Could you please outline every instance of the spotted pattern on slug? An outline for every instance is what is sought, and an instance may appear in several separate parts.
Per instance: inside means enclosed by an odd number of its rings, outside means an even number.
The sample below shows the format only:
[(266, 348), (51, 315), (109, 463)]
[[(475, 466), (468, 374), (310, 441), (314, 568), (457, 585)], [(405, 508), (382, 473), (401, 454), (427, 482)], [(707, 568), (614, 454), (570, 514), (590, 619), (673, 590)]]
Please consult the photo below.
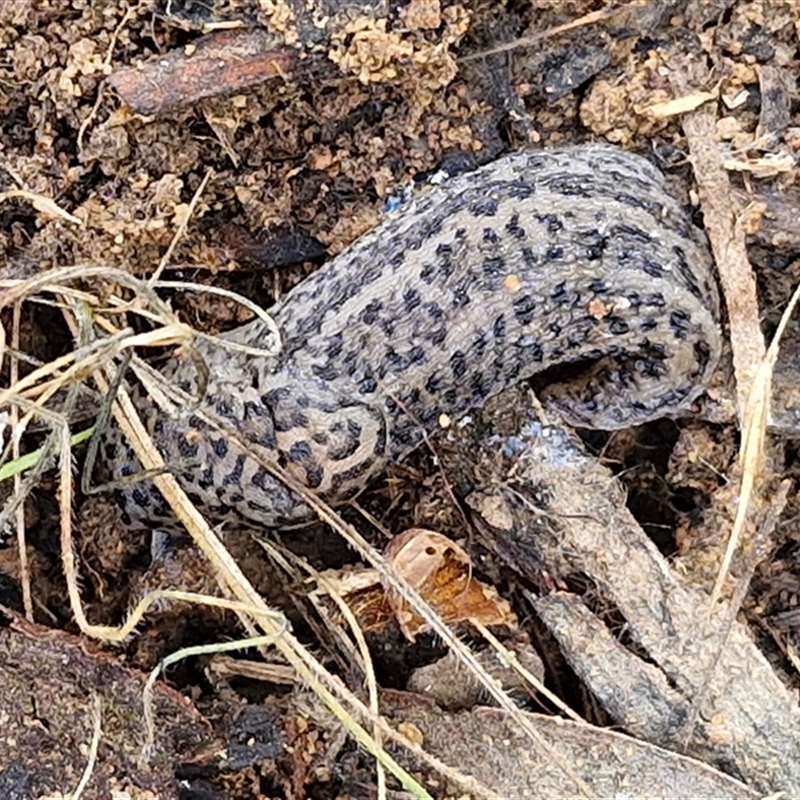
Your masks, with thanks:
[[(560, 364), (585, 364), (577, 380), (548, 387), (543, 400), (574, 424), (605, 429), (625, 427), (684, 410), (700, 394), (720, 352), (719, 301), (705, 239), (667, 190), (662, 175), (643, 158), (603, 144), (584, 146), (510, 155), (423, 194), (298, 285), (271, 311), (283, 337), (283, 353), (274, 359), (245, 355), (201, 340), (196, 345), (210, 368), (210, 383), (201, 408), (233, 426), (249, 448), (212, 431), (195, 413), (171, 420), (139, 392), (136, 401), (165, 459), (171, 464), (195, 462), (180, 472), (181, 483), (212, 521), (231, 520), (272, 527), (289, 527), (309, 520), (311, 510), (252, 458), (253, 447), (334, 505), (351, 499), (392, 462), (418, 446), (443, 413), (455, 419), (509, 385)], [(133, 526), (163, 521), (166, 506), (151, 484), (139, 483), (119, 492), (124, 520)], [(105, 440), (105, 458), (114, 477), (137, 471), (131, 450), (110, 430)], [(194, 365), (176, 358), (163, 367), (164, 377), (194, 393)], [(228, 333), (227, 340), (259, 347), (268, 334), (258, 320)]]

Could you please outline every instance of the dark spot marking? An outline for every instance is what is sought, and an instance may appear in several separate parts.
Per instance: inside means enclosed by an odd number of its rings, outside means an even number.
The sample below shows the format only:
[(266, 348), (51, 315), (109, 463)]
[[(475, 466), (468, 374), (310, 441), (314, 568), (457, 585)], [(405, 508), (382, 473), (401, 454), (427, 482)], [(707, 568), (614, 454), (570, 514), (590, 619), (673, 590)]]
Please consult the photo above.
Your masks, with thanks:
[(308, 487), (312, 489), (318, 488), (321, 484), (324, 477), (324, 470), (317, 464), (309, 464), (305, 466), (306, 479), (305, 482)]
[(662, 293), (657, 292), (642, 296), (642, 305), (658, 308), (663, 308), (667, 305), (665, 299)]
[(520, 252), (525, 266), (529, 268), (537, 266), (539, 262), (538, 256), (534, 254), (530, 248), (523, 248)]
[(655, 278), (663, 278), (665, 274), (665, 270), (663, 266), (657, 262), (647, 259), (642, 266), (645, 273)]
[[(533, 195), (534, 191), (534, 187), (532, 184), (520, 179), (517, 179), (506, 185), (505, 189), (507, 196), (513, 199), (527, 199)], [(528, 163), (533, 166), (531, 162)]]
[(332, 359), (337, 357), (341, 354), (344, 344), (343, 334), (338, 333), (328, 339), (327, 346), (325, 352), (327, 358)]
[(218, 439), (212, 440), (212, 447), (213, 451), (218, 458), (222, 459), (227, 455), (228, 451), (228, 444), (225, 438), (220, 438)]
[(560, 173), (550, 177), (542, 182), (547, 188), (554, 192), (567, 197), (580, 197), (587, 198), (593, 195), (582, 176), (574, 176)]
[(515, 316), (520, 323), (524, 325), (529, 325), (532, 321), (536, 311), (536, 307), (534, 299), (529, 295), (525, 295), (515, 299), (513, 304)]
[(219, 416), (227, 418), (234, 418), (235, 415), (233, 407), (229, 399), (225, 398), (217, 398), (215, 409)]
[(550, 235), (554, 235), (563, 230), (563, 223), (559, 217), (553, 214), (549, 214), (536, 217), (539, 222), (546, 225), (547, 231)]
[(550, 297), (555, 303), (559, 305), (563, 304), (566, 299), (566, 284), (563, 282), (554, 287), (551, 292)]
[(200, 474), (197, 481), (197, 485), (201, 490), (206, 491), (215, 485), (213, 467), (207, 466)]
[(702, 293), (696, 279), (696, 277), (687, 260), (684, 250), (678, 246), (674, 246), (673, 251), (678, 259), (678, 272), (683, 280), (684, 285), (695, 298), (702, 299)]
[(369, 376), (363, 379), (360, 383), (358, 389), (359, 394), (370, 394), (374, 393), (377, 389), (377, 383), (373, 377)]
[(290, 447), (287, 456), (289, 460), (295, 463), (303, 463), (312, 459), (312, 451), (308, 441), (300, 441), (298, 442), (294, 442)]
[(505, 260), (501, 257), (491, 257), (483, 259), (482, 268), (483, 274), (487, 277), (495, 277), (503, 275), (506, 270)]
[[(199, 445), (191, 431), (188, 434), (179, 436), (178, 441), (178, 451), (183, 458), (193, 458), (197, 456), (199, 448)], [(187, 435), (192, 435), (192, 442), (187, 437)]]
[(314, 375), (322, 380), (331, 381), (336, 379), (339, 375), (339, 371), (330, 361), (323, 364), (316, 364), (312, 365), (311, 369)]
[(409, 287), (404, 291), (403, 298), (404, 307), (406, 312), (409, 313), (418, 307), (421, 303), (421, 298), (420, 294), (416, 289)]
[(381, 321), (380, 327), (388, 339), (392, 339), (395, 334), (395, 321), (388, 317)]
[(485, 354), (487, 347), (487, 336), (485, 331), (481, 331), (474, 339), (472, 347), (472, 352), (479, 357), (481, 357)]
[(359, 315), (359, 318), (361, 322), (367, 325), (373, 325), (379, 318), (384, 305), (379, 300), (373, 299), (366, 305)]
[(602, 258), (607, 247), (608, 243), (608, 239), (598, 231), (590, 231), (582, 236), (581, 245), (584, 249), (584, 258), (589, 261), (598, 260)]
[(369, 459), (359, 462), (346, 470), (334, 472), (331, 482), (334, 491), (343, 484), (356, 480), (366, 472), (371, 466), (371, 461)]
[(265, 469), (261, 467), (259, 467), (256, 472), (252, 475), (251, 484), (260, 489), (265, 490), (272, 488), (273, 479)]
[(496, 319), (493, 326), (493, 332), (495, 339), (501, 340), (505, 339), (506, 335), (506, 323), (505, 316), (501, 314)]
[(237, 455), (233, 469), (223, 477), (222, 486), (234, 485), (235, 486), (240, 484), (244, 468), (246, 457), (244, 454)]
[(425, 384), (425, 388), (428, 393), (435, 396), (441, 388), (442, 382), (442, 376), (438, 373), (434, 373), (430, 375)]
[[(649, 202), (639, 196), (632, 195), (627, 193), (618, 193), (613, 196), (614, 200), (621, 204), (632, 208), (636, 208), (648, 211), (652, 215), (657, 219), (661, 219), (661, 205), (654, 202)], [(625, 228), (630, 226), (619, 226), (619, 228)], [(639, 229), (631, 228), (634, 231)]]
[(409, 360), (405, 355), (398, 353), (393, 349), (389, 349), (386, 353), (385, 360), (388, 367), (395, 373), (400, 373), (406, 370), (409, 366)]
[(676, 338), (681, 339), (686, 339), (691, 320), (691, 315), (683, 309), (676, 309), (671, 313), (669, 326), (674, 333)]
[(308, 416), (301, 411), (297, 410), (293, 410), (291, 416), (292, 427), (303, 428), (308, 427)]
[(285, 402), (291, 396), (291, 392), (288, 388), (283, 387), (271, 390), (260, 397), (265, 406), (274, 408)]
[(459, 350), (456, 350), (451, 356), (449, 360), (451, 370), (455, 379), (461, 378), (467, 371), (467, 361), (466, 354)]
[(694, 349), (695, 357), (702, 371), (704, 372), (710, 361), (711, 355), (711, 347), (705, 340), (699, 340), (694, 345)]
[(650, 244), (653, 240), (652, 236), (642, 229), (626, 224), (620, 224), (613, 227), (610, 232), (612, 236), (617, 236), (627, 241), (637, 242), (641, 244)]
[(444, 312), (438, 304), (434, 302), (429, 302), (423, 305), (424, 310), (428, 313), (432, 320), (437, 321), (441, 321), (444, 317)]
[(262, 418), (268, 416), (268, 413), (262, 404), (251, 400), (249, 400), (244, 403), (245, 418)]
[(360, 443), (358, 436), (353, 438), (349, 438), (344, 442), (335, 447), (330, 449), (327, 454), (328, 458), (334, 461), (340, 461), (349, 458), (358, 450)]
[(144, 491), (141, 487), (134, 487), (131, 492), (131, 497), (137, 505), (143, 508), (149, 508), (152, 502), (152, 499), (148, 492)]
[(415, 345), (409, 350), (408, 359), (411, 364), (425, 363), (427, 359), (425, 349), (418, 345)]
[(520, 218), (518, 213), (514, 213), (505, 226), (506, 231), (514, 238), (520, 240), (526, 238), (526, 232), (520, 225)]
[(493, 382), (490, 380), (486, 380), (486, 377), (481, 372), (477, 372), (472, 375), (470, 382), (471, 393), (473, 398), (477, 400), (482, 400), (489, 396), (493, 387)]
[(463, 287), (456, 287), (453, 292), (453, 308), (462, 308), (470, 303), (470, 298), (466, 291)]
[(482, 238), (483, 241), (487, 243), (498, 244), (500, 241), (500, 237), (494, 229), (490, 228), (484, 228)]
[(489, 197), (485, 197), (472, 202), (469, 207), (469, 213), (477, 217), (492, 217), (496, 215), (498, 210), (498, 202), (495, 198)]
[(609, 317), (609, 331), (614, 335), (623, 335), (629, 332), (630, 328), (627, 322), (621, 318), (611, 316), (613, 317)]

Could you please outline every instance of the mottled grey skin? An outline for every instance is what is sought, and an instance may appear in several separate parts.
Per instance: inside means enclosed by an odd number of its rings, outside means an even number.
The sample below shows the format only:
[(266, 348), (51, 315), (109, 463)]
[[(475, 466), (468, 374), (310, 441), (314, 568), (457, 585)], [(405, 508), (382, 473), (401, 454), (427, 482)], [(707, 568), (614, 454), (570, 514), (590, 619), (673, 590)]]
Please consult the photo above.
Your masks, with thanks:
[[(720, 355), (719, 297), (704, 239), (666, 189), (662, 175), (644, 159), (610, 146), (588, 145), (505, 157), (421, 195), (297, 286), (271, 311), (283, 336), (283, 354), (274, 359), (245, 356), (202, 341), (196, 344), (210, 368), (211, 379), (202, 409), (216, 414), (333, 505), (350, 500), (393, 461), (420, 445), (424, 431), (434, 431), (442, 412), (455, 419), (505, 387), (555, 365), (578, 362), (592, 365), (575, 384), (550, 387), (545, 400), (576, 425), (613, 430), (682, 411), (700, 394)], [(231, 441), (208, 429), (196, 416), (173, 421), (144, 398), (139, 402), (146, 423), (168, 463), (190, 458), (200, 462), (200, 469), (181, 475), (181, 483), (209, 518), (281, 528), (308, 521), (311, 511)], [(125, 520), (133, 526), (159, 522), (166, 511), (157, 490), (142, 482), (120, 493)], [(106, 458), (116, 478), (138, 470), (128, 447), (111, 431), (105, 445)], [(195, 391), (195, 368), (188, 360), (172, 360), (163, 374), (187, 391)], [(226, 339), (258, 346), (267, 337), (263, 323), (253, 322), (231, 332)]]

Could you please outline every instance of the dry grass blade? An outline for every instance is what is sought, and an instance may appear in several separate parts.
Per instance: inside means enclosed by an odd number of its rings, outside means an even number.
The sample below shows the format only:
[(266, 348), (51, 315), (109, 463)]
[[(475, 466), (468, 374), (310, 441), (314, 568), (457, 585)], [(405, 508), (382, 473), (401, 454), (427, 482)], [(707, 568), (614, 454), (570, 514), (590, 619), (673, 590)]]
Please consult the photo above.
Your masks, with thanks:
[(712, 592), (710, 604), (714, 606), (721, 596), (726, 577), (746, 523), (751, 501), (759, 479), (763, 477), (761, 473), (769, 413), (771, 405), (771, 392), (773, 372), (779, 353), (781, 340), (800, 300), (800, 285), (795, 290), (783, 314), (774, 336), (756, 374), (745, 411), (740, 450), (740, 463), (742, 467), (742, 477), (740, 497), (734, 522), (719, 573)]
[(546, 39), (583, 27), (600, 23), (606, 21), (623, 12), (630, 12), (638, 6), (642, 6), (647, 0), (632, 0), (622, 6), (607, 8), (585, 14), (567, 23), (556, 26), (531, 36), (526, 36), (498, 46), (480, 51), (461, 58), (462, 62), (472, 61), (493, 55), (531, 46)]

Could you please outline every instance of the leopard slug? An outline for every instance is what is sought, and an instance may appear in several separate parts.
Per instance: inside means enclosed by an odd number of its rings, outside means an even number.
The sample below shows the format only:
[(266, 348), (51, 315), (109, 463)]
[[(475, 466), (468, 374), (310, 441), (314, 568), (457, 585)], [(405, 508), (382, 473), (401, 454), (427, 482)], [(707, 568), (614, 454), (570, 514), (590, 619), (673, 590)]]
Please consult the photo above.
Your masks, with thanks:
[[(196, 343), (211, 372), (202, 405), (334, 506), (352, 499), (392, 461), (403, 458), (437, 427), (443, 413), (454, 420), (510, 385), (560, 365), (578, 364), (577, 378), (548, 386), (543, 399), (574, 425), (612, 430), (685, 410), (702, 391), (720, 353), (719, 298), (705, 239), (667, 189), (662, 174), (643, 158), (611, 146), (592, 144), (509, 155), (421, 194), (299, 284), (270, 311), (284, 340), (279, 357), (245, 354), (205, 341)], [(167, 462), (199, 464), (178, 478), (209, 519), (285, 529), (308, 521), (313, 512), (235, 442), (215, 431), (191, 411), (172, 419), (141, 394), (137, 401), (147, 426)], [(150, 527), (166, 518), (166, 505), (153, 485), (138, 481), (118, 492), (125, 523)], [(102, 446), (113, 477), (129, 476), (140, 469), (131, 450), (112, 429)], [(187, 392), (197, 392), (196, 369), (189, 359), (175, 357), (163, 367), (164, 376)], [(258, 347), (268, 334), (263, 321), (254, 321), (225, 334), (227, 340)]]

